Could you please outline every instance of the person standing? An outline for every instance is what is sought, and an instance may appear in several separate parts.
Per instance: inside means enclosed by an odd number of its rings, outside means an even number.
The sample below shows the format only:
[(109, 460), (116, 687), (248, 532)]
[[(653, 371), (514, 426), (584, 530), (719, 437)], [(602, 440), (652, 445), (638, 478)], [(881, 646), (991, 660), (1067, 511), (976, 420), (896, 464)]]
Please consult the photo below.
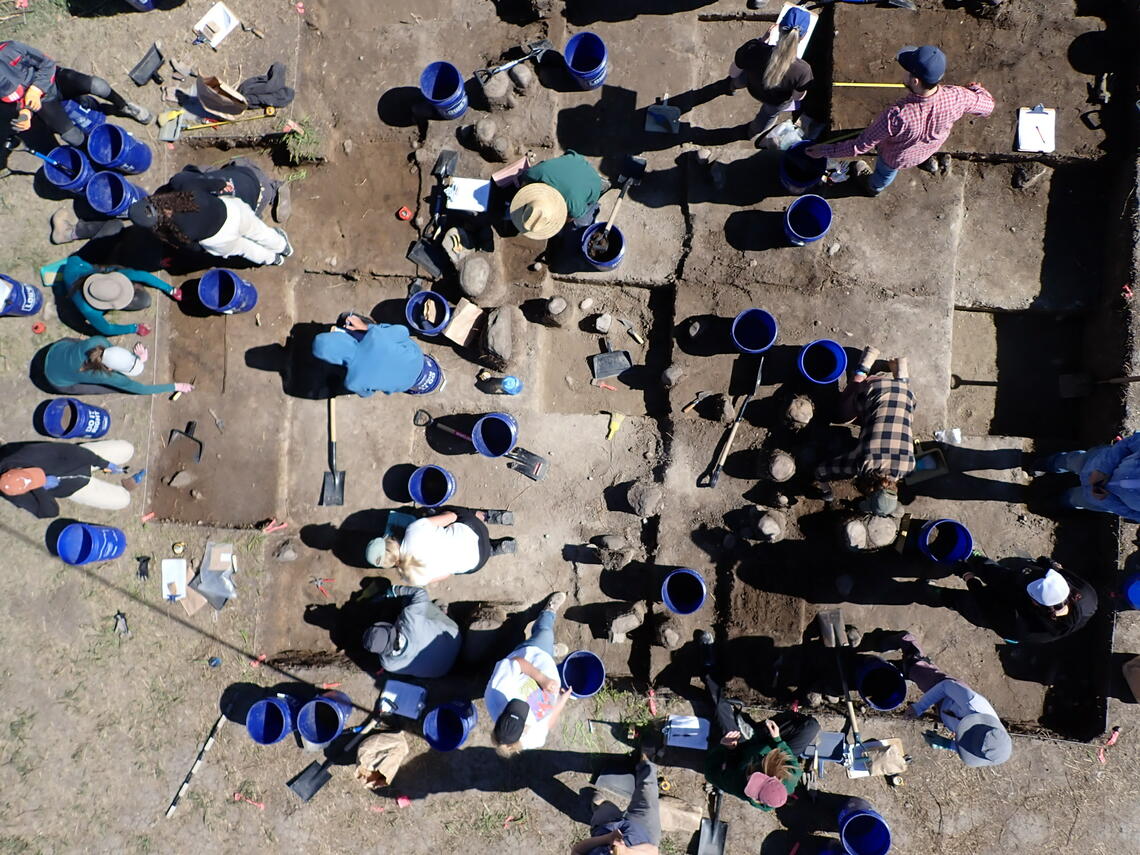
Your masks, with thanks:
[(421, 678), (437, 678), (449, 673), (459, 655), (462, 641), (458, 626), (432, 601), (423, 587), (391, 586), (385, 598), (400, 600), (401, 609), (393, 622), (384, 621), (375, 623), (365, 631), (362, 639), (364, 647), (379, 656), (381, 667), (388, 673)]
[(905, 358), (892, 360), (892, 377), (878, 375), (870, 378), (862, 368), (853, 374), (840, 399), (840, 421), (856, 420), (861, 428), (858, 444), (851, 452), (818, 465), (815, 472), (816, 481), (825, 501), (833, 501), (832, 489), (824, 482), (845, 478), (855, 478), (857, 487), (865, 497), (864, 511), (887, 517), (897, 509), (897, 482), (915, 469), (912, 423), (916, 400), (909, 388), (908, 364)]
[(584, 227), (593, 223), (598, 213), (598, 202), (603, 192), (602, 178), (583, 156), (571, 150), (562, 156), (538, 163), (525, 171), (521, 179), (523, 185), (513, 198), (510, 205), (510, 217), (521, 235), (534, 240), (547, 240), (561, 231), (569, 218), (575, 226)]
[(113, 344), (106, 338), (99, 335), (86, 339), (63, 339), (48, 346), (43, 368), (46, 381), (61, 394), (103, 394), (119, 391), (134, 394), (161, 394), (192, 391), (194, 387), (190, 383), (143, 384), (131, 379), (143, 372), (149, 350), (139, 342), (130, 350)]
[(995, 107), (993, 96), (977, 82), (965, 87), (941, 84), (947, 66), (945, 54), (937, 46), (925, 45), (917, 48), (904, 48), (896, 57), (905, 72), (904, 83), (910, 94), (888, 107), (854, 140), (809, 146), (805, 151), (808, 156), (816, 158), (853, 158), (877, 149), (878, 157), (873, 171), (860, 161), (856, 165), (856, 171), (866, 193), (875, 197), (894, 181), (899, 170), (925, 163), (941, 148), (949, 136), (955, 122), (966, 114), (988, 117)]
[(484, 699), (488, 714), (494, 722), (492, 737), (501, 754), (509, 755), (525, 749), (535, 749), (543, 746), (571, 696), (571, 689), (562, 686), (555, 662), (554, 623), (557, 612), (566, 601), (566, 592), (555, 592), (548, 596), (527, 640), (507, 657), (496, 664), (486, 688)]
[(76, 255), (68, 256), (57, 276), (57, 281), (67, 297), (88, 323), (101, 335), (108, 336), (127, 334), (148, 335), (152, 329), (145, 323), (119, 324), (106, 320), (105, 311), (137, 311), (151, 307), (151, 298), (144, 288), (153, 288), (177, 301), (181, 300), (182, 292), (151, 273), (115, 266), (100, 267), (93, 265)]
[(66, 498), (86, 506), (106, 510), (122, 510), (130, 504), (130, 492), (120, 485), (108, 483), (92, 476), (95, 471), (102, 471), (121, 474), (134, 453), (134, 446), (127, 441), (103, 439), (84, 443), (44, 442), (13, 443), (0, 447), (0, 497), (42, 519), (54, 518), (61, 513), (57, 499)]
[[(730, 69), (727, 85), (730, 94), (735, 94), (735, 90), (746, 86), (750, 94), (761, 103), (761, 108), (748, 127), (749, 136), (762, 137), (775, 126), (779, 115), (797, 108), (813, 78), (811, 66), (798, 56), (799, 47), (811, 24), (811, 16), (806, 10), (792, 6), (764, 37), (751, 40), (738, 49)], [(774, 34), (778, 37), (774, 44), (769, 42)]]
[(990, 628), (1005, 640), (1029, 644), (1048, 643), (1072, 634), (1085, 626), (1096, 611), (1098, 603), (1097, 593), (1086, 581), (1066, 571), (1057, 563), (1046, 557), (1040, 557), (1034, 562), (1021, 558), (1007, 559), (1005, 565), (980, 557), (968, 561), (958, 572)]
[(571, 855), (652, 855), (658, 855), (661, 836), (660, 809), (657, 767), (643, 756), (639, 760), (634, 772), (634, 789), (627, 809), (615, 816), (616, 806), (609, 802), (603, 802), (594, 808), (590, 823), (591, 837), (579, 841), (570, 848)]
[(19, 41), (2, 41), (0, 45), (0, 101), (17, 106), (17, 116), (11, 122), (12, 129), (18, 132), (29, 131), (33, 118), (38, 118), (68, 145), (82, 146), (86, 137), (68, 115), (60, 101), (94, 95), (109, 102), (117, 114), (147, 125), (152, 120), (152, 114), (140, 105), (129, 102), (111, 87), (106, 80), (57, 65), (54, 60), (35, 48)]
[(1096, 446), (1092, 449), (1059, 453), (1048, 456), (1036, 463), (1022, 464), (1026, 472), (1035, 475), (1050, 473), (1073, 473), (1079, 477), (1080, 486), (1069, 489), (1059, 496), (1060, 507), (1113, 513), (1130, 522), (1140, 522), (1140, 433), (1133, 434), (1111, 445)]
[(963, 683), (950, 677), (936, 667), (920, 648), (914, 635), (908, 631), (899, 635), (897, 648), (903, 651), (902, 671), (905, 678), (913, 682), (924, 693), (920, 699), (907, 706), (905, 716), (914, 719), (921, 718), (927, 710), (934, 708), (940, 720), (954, 735), (953, 740), (930, 732), (925, 738), (932, 747), (956, 751), (963, 763), (971, 767), (996, 766), (1007, 761), (1012, 753), (1012, 740), (993, 707), (985, 698)]

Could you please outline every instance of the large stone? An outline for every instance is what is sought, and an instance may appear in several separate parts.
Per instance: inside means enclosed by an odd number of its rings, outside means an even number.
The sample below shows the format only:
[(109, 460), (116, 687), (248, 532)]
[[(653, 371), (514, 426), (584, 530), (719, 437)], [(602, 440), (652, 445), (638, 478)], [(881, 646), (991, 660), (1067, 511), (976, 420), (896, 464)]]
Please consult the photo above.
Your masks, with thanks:
[(298, 556), (293, 539), (289, 538), (277, 547), (273, 555), (274, 559), (280, 562), (290, 562), (296, 560)]
[(498, 370), (508, 370), (514, 360), (522, 357), (527, 349), (521, 340), (515, 340), (525, 332), (525, 318), (517, 307), (511, 305), (490, 309), (487, 313), (487, 321), (483, 336), (483, 360), (488, 366)]
[(795, 461), (791, 454), (781, 450), (775, 449), (768, 453), (764, 468), (763, 475), (773, 482), (780, 483), (786, 482), (794, 476), (796, 469)]
[(785, 414), (785, 422), (792, 430), (798, 430), (808, 425), (814, 416), (814, 404), (808, 396), (797, 395), (789, 404)]
[(625, 643), (627, 634), (642, 626), (647, 610), (645, 603), (638, 601), (631, 609), (616, 616), (611, 621), (609, 631), (609, 642), (614, 643)]
[(189, 486), (197, 481), (197, 476), (189, 471), (181, 470), (170, 477), (167, 483), (170, 487), (181, 489)]
[(533, 70), (528, 63), (521, 63), (508, 70), (509, 78), (519, 92), (524, 92), (530, 88), (536, 81), (536, 76)]
[(893, 517), (872, 515), (865, 518), (864, 523), (867, 531), (868, 547), (876, 549), (885, 547), (894, 543), (897, 538), (899, 527), (899, 521)]
[(866, 549), (868, 544), (868, 534), (866, 526), (862, 520), (858, 518), (847, 519), (842, 525), (841, 532), (841, 541), (846, 548), (855, 551), (861, 551)]
[(479, 254), (472, 254), (462, 262), (459, 272), (460, 290), (468, 297), (474, 300), (484, 294), (490, 282), (491, 270), (490, 262), (483, 256)]
[(658, 801), (660, 826), (664, 833), (691, 835), (699, 830), (703, 814), (701, 808), (692, 805), (678, 798), (667, 796), (661, 796)]
[(771, 543), (776, 543), (784, 538), (786, 529), (786, 518), (784, 514), (778, 511), (768, 511), (759, 520), (756, 527), (761, 539)]
[(505, 108), (510, 106), (511, 81), (508, 75), (502, 73), (493, 75), (482, 84), (483, 93), (491, 107)]
[(673, 388), (683, 377), (685, 372), (683, 367), (677, 364), (672, 364), (662, 372), (662, 384), (667, 388)]
[(664, 497), (664, 491), (661, 485), (651, 482), (642, 481), (632, 484), (628, 491), (627, 498), (634, 513), (642, 517), (647, 517), (655, 515), (659, 509)]
[(497, 133), (498, 126), (494, 119), (489, 117), (484, 117), (477, 122), (474, 127), (475, 139), (478, 145), (482, 148), (490, 146)]

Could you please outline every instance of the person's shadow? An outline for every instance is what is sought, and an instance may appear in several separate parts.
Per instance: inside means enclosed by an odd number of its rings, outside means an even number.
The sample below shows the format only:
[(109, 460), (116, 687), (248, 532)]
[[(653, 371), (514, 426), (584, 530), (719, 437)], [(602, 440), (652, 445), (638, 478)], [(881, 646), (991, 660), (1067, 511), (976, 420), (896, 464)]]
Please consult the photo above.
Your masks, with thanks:
[(313, 355), (313, 342), (317, 334), (329, 331), (329, 323), (301, 322), (293, 325), (285, 344), (274, 343), (252, 347), (245, 352), (245, 363), (249, 368), (281, 374), (283, 393), (293, 397), (314, 400), (323, 400), (344, 392), (345, 368), (324, 362)]

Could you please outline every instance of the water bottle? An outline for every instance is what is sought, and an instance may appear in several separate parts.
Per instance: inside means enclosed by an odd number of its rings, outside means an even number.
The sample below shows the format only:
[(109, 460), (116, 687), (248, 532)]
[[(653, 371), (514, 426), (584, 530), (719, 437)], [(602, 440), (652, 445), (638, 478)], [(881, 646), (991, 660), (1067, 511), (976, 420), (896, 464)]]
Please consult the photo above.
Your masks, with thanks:
[(522, 381), (517, 377), (512, 375), (508, 375), (500, 378), (491, 378), (485, 381), (482, 388), (487, 393), (494, 394), (517, 395), (522, 391), (523, 385)]

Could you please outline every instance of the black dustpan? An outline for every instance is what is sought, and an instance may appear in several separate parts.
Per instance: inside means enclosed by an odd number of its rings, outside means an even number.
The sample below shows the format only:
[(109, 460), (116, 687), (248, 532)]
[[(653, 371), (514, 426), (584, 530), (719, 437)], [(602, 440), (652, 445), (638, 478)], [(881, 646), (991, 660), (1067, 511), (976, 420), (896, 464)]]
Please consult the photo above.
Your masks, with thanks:
[(332, 777), (329, 768), (333, 762), (346, 755), (355, 748), (360, 741), (373, 730), (377, 723), (376, 718), (370, 718), (355, 736), (346, 743), (342, 751), (327, 758), (323, 763), (313, 762), (287, 783), (288, 788), (305, 802), (309, 801)]

